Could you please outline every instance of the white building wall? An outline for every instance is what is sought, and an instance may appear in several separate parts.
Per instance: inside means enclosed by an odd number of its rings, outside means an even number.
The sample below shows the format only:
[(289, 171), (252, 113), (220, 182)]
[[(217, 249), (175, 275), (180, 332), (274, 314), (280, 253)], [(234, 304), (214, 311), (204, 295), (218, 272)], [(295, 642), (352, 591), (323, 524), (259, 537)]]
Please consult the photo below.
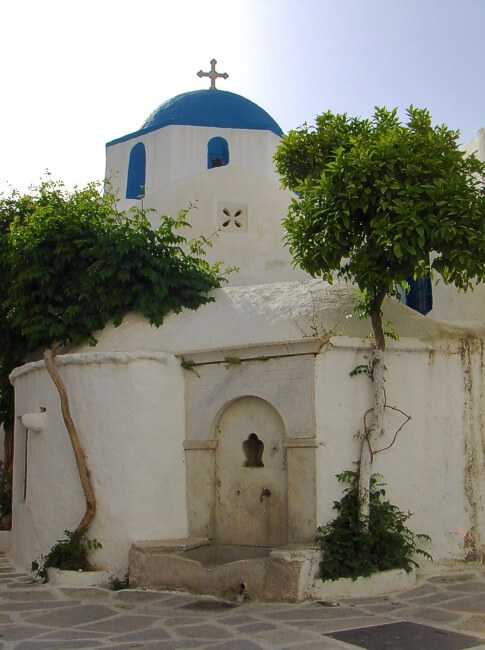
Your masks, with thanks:
[[(213, 246), (207, 249), (207, 260), (211, 263), (222, 261), (225, 266), (237, 267), (240, 271), (229, 276), (229, 283), (237, 285), (289, 280), (308, 279), (308, 273), (293, 268), (291, 255), (284, 243), (284, 230), (281, 220), (286, 216), (292, 193), (283, 189), (274, 168), (273, 157), (280, 138), (270, 131), (184, 126), (168, 126), (139, 137), (107, 147), (106, 177), (111, 179), (114, 190), (119, 193), (119, 209), (130, 209), (134, 204), (157, 211), (148, 215), (154, 228), (160, 224), (160, 215), (166, 214), (175, 217), (181, 209), (187, 209), (191, 204), (196, 205), (187, 218), (192, 227), (181, 232), (189, 239), (200, 236), (211, 237)], [(138, 142), (144, 142), (146, 150), (146, 194), (143, 202), (124, 198), (125, 194), (130, 150)], [(207, 169), (207, 142), (216, 135), (225, 138), (229, 146), (229, 165)], [(238, 231), (226, 231), (222, 226), (222, 209), (226, 206), (231, 210), (239, 207), (243, 210), (245, 225)]]
[(475, 137), (463, 147), (464, 151), (469, 155), (474, 154), (478, 158), (483, 161), (485, 161), (485, 128), (481, 128), (477, 133)]
[[(475, 548), (480, 549), (485, 542), (485, 468), (482, 405), (483, 350), (479, 343), (468, 353), (460, 342), (443, 343), (432, 347), (409, 341), (393, 345), (386, 353), (387, 378), (386, 387), (388, 404), (398, 407), (412, 417), (391, 448), (376, 455), (373, 472), (382, 474), (390, 501), (405, 511), (414, 513), (408, 524), (412, 531), (431, 535), (432, 543), (423, 545), (437, 560), (464, 557), (472, 550), (468, 545), (473, 538)], [(316, 358), (316, 432), (319, 445), (317, 449), (317, 522), (323, 524), (334, 518), (333, 501), (340, 498), (342, 487), (334, 476), (345, 470), (356, 470), (360, 452), (360, 443), (355, 434), (363, 431), (363, 415), (372, 404), (371, 384), (364, 376), (350, 377), (349, 373), (358, 364), (364, 362), (365, 349), (357, 350), (351, 340), (342, 340)], [(404, 418), (400, 414), (388, 412), (386, 434), (376, 442), (375, 448), (386, 447)], [(471, 381), (465, 381), (464, 377), (472, 377)]]
[[(446, 285), (440, 278), (437, 282), (433, 283), (433, 307), (428, 316), (438, 320), (465, 325), (481, 324), (485, 326), (485, 287), (483, 283), (474, 287), (473, 291), (464, 292), (458, 291), (455, 285)], [(462, 148), (467, 155), (475, 155), (480, 161), (485, 161), (485, 128), (481, 128), (477, 133), (475, 137)]]
[(433, 283), (433, 309), (429, 312), (428, 316), (435, 319), (463, 326), (468, 326), (485, 325), (485, 286), (483, 283), (474, 287), (473, 291), (464, 292), (457, 289), (455, 285), (446, 285), (440, 278), (437, 284)]
[[(85, 347), (83, 353), (60, 355), (56, 360), (71, 397), (72, 412), (86, 451), (99, 506), (89, 533), (105, 545), (97, 555), (98, 565), (125, 572), (129, 544), (142, 539), (177, 538), (187, 536), (186, 479), (183, 451), (189, 412), (194, 426), (206, 435), (222, 404), (243, 394), (253, 394), (256, 385), (268, 385), (261, 396), (275, 390), (272, 362), (262, 363), (261, 356), (307, 354), (309, 345), (322, 348), (315, 361), (315, 413), (317, 448), (317, 523), (323, 524), (333, 518), (332, 503), (341, 493), (334, 474), (354, 467), (359, 457), (359, 441), (353, 436), (362, 426), (363, 413), (372, 405), (371, 384), (365, 377), (350, 378), (350, 371), (365, 360), (371, 342), (364, 339), (370, 324), (352, 317), (354, 300), (351, 288), (313, 282), (230, 288), (216, 291), (218, 300), (196, 311), (169, 316), (158, 330), (132, 314), (119, 328), (107, 327), (100, 335), (99, 352)], [(409, 527), (432, 536), (431, 550), (436, 559), (466, 556), (465, 539), (472, 540), (475, 548), (485, 543), (485, 476), (483, 410), (483, 342), (464, 332), (426, 318), (393, 301), (385, 301), (385, 320), (392, 320), (403, 338), (388, 346), (388, 401), (413, 417), (391, 449), (376, 456), (375, 471), (383, 474), (392, 503), (415, 513)], [(58, 397), (41, 361), (14, 371), (17, 417), (46, 408), (47, 422), (43, 431), (29, 435), (27, 500), (21, 500), (25, 432), (17, 418), (12, 546), (14, 558), (26, 567), (40, 552), (46, 552), (66, 528), (73, 529), (83, 514), (83, 498), (71, 448), (60, 413)], [(209, 389), (222, 400), (218, 407), (201, 398), (202, 420), (197, 420), (197, 404), (184, 384), (184, 371), (174, 354), (219, 364), (223, 371)], [(238, 394), (224, 394), (231, 385), (226, 377), (237, 377), (250, 366), (255, 377), (246, 377)], [(224, 356), (256, 357), (254, 361), (224, 369)], [(289, 387), (280, 390), (271, 401), (284, 415)], [(395, 431), (402, 418), (389, 413), (389, 431)], [(288, 427), (293, 436), (311, 437), (311, 431)], [(202, 386), (201, 380), (191, 372), (186, 385)], [(285, 383), (299, 377), (289, 369)], [(303, 412), (313, 420), (307, 404)], [(249, 346), (261, 346), (251, 354)]]
[[(133, 541), (147, 538), (182, 537), (187, 534), (185, 479), (183, 451), (184, 427), (184, 400), (183, 373), (178, 361), (170, 355), (141, 356), (133, 355), (73, 355), (57, 360), (70, 397), (72, 413), (84, 448), (97, 500), (97, 511), (88, 533), (103, 543), (103, 549), (96, 553), (95, 560), (100, 566), (125, 572), (129, 547)], [(48, 551), (66, 528), (72, 530), (79, 522), (84, 512), (84, 499), (71, 446), (60, 412), (58, 396), (50, 378), (40, 364), (22, 367), (25, 372), (16, 378), (17, 415), (38, 411), (42, 405), (47, 409), (47, 425), (41, 433), (29, 432), (27, 486), (27, 499), (22, 502), (24, 429), (17, 417), (12, 552), (16, 561), (25, 566), (41, 553)]]
[(277, 178), (272, 157), (280, 141), (279, 137), (270, 131), (193, 126), (172, 125), (107, 146), (106, 178), (111, 179), (114, 189), (119, 191), (120, 199), (124, 199), (126, 187), (129, 158), (132, 148), (139, 142), (144, 142), (146, 153), (146, 196), (197, 175), (203, 171), (212, 172), (207, 167), (207, 144), (212, 137), (221, 137), (227, 140), (229, 147), (229, 167), (251, 170), (256, 174), (270, 179)]

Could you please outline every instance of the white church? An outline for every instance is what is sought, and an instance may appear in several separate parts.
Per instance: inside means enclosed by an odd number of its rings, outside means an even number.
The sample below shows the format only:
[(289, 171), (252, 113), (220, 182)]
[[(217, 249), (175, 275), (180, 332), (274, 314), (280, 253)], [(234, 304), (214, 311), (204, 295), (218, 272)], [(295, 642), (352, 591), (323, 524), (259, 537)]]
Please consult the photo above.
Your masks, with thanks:
[[(216, 593), (222, 583), (226, 595), (245, 587), (258, 597), (281, 597), (281, 593), (264, 574), (267, 561), (285, 563), (285, 582), (298, 581), (305, 552), (314, 547), (316, 528), (333, 518), (332, 504), (341, 494), (335, 474), (357, 466), (364, 412), (372, 405), (372, 387), (367, 378), (348, 375), (370, 350), (370, 324), (355, 317), (353, 288), (344, 284), (327, 285), (292, 267), (282, 225), (292, 194), (282, 189), (272, 159), (283, 132), (272, 117), (249, 99), (215, 88), (215, 61), (210, 72), (212, 88), (184, 93), (161, 104), (136, 131), (106, 144), (106, 174), (119, 194), (121, 210), (141, 203), (151, 209), (154, 227), (160, 214), (174, 214), (193, 203), (189, 218), (194, 236), (218, 232), (208, 257), (241, 269), (229, 277), (229, 285), (214, 292), (215, 303), (168, 317), (158, 330), (137, 315), (128, 315), (120, 327), (108, 326), (97, 334), (98, 346), (72, 348), (57, 357), (57, 364), (69, 391), (72, 412), (84, 447), (98, 505), (89, 533), (103, 543), (94, 560), (99, 567), (123, 576), (129, 565), (132, 584), (147, 587), (177, 587)], [(432, 537), (427, 549), (437, 561), (483, 558), (485, 553), (485, 443), (483, 423), (483, 349), (485, 290), (464, 295), (440, 283), (414, 287), (402, 304), (388, 299), (383, 312), (401, 338), (387, 345), (387, 401), (412, 417), (392, 446), (375, 457), (374, 471), (383, 475), (391, 502), (414, 513), (408, 526)], [(11, 375), (16, 397), (13, 527), (9, 535), (10, 555), (20, 565), (28, 566), (35, 557), (48, 551), (65, 529), (74, 529), (84, 512), (84, 499), (70, 443), (62, 419), (58, 396), (41, 360), (15, 369)], [(391, 410), (381, 448), (388, 446), (403, 417)], [(484, 128), (466, 148), (485, 158)], [(182, 577), (188, 566), (195, 584)], [(216, 564), (222, 572), (206, 570)]]

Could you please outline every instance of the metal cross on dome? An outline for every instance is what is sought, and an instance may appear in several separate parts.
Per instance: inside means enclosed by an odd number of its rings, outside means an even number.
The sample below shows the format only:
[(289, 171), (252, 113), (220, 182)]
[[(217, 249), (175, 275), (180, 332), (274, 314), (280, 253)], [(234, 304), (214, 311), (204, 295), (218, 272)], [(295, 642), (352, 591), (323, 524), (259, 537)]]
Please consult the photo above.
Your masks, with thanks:
[(210, 61), (211, 65), (211, 69), (210, 72), (203, 72), (201, 69), (196, 75), (201, 78), (204, 77), (209, 77), (211, 80), (211, 84), (210, 89), (216, 89), (215, 83), (217, 78), (222, 78), (226, 79), (230, 76), (226, 73), (220, 73), (216, 72), (215, 67), (217, 62), (214, 58)]

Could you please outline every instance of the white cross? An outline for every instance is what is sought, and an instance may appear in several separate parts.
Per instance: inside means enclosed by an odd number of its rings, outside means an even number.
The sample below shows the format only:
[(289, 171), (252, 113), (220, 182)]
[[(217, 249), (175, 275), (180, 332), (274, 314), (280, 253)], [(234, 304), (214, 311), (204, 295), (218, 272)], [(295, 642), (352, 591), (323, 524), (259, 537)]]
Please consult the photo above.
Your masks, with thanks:
[(210, 63), (211, 63), (211, 72), (203, 72), (201, 69), (196, 75), (201, 78), (204, 77), (209, 77), (211, 80), (211, 84), (210, 89), (216, 89), (215, 83), (217, 78), (222, 78), (226, 79), (230, 76), (226, 73), (217, 73), (215, 68), (217, 61), (213, 58)]

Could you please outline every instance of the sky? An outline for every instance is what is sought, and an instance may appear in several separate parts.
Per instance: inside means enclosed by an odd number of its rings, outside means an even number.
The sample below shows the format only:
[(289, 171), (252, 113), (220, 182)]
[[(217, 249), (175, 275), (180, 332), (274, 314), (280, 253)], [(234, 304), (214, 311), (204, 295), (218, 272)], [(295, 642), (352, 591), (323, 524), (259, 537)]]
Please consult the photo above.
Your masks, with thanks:
[(229, 79), (218, 81), (218, 88), (246, 96), (266, 110), (286, 132), (328, 110), (369, 118), (375, 106), (397, 107), (403, 117), (409, 104), (429, 109), (434, 121), (461, 131), (460, 142), (468, 142), (485, 123), (485, 0), (135, 0), (82, 0), (4, 0), (0, 4), (0, 57), (3, 83), (0, 105), (0, 192), (10, 193), (11, 186), (23, 192), (39, 181), (46, 169), (70, 188), (104, 177), (105, 143), (139, 129), (146, 118), (161, 103), (180, 92), (208, 88), (209, 80), (196, 77), (198, 69), (209, 70), (212, 57), (218, 60), (217, 70), (229, 73)]

